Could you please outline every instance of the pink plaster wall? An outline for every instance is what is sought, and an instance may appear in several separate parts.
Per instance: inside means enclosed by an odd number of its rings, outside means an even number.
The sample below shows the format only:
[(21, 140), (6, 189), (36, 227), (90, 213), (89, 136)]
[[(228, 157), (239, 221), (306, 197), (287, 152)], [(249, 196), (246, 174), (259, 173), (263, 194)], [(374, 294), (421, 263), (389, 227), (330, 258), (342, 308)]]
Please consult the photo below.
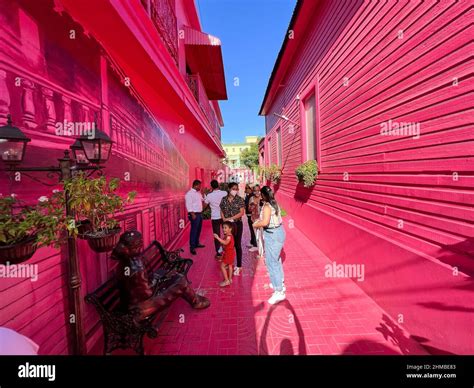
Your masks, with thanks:
[[(206, 130), (194, 116), (194, 111), (183, 109), (177, 111), (163, 103), (163, 109), (151, 111), (140, 93), (124, 84), (125, 73), (112, 56), (104, 54), (101, 47), (93, 37), (84, 34), (81, 26), (66, 13), (54, 12), (53, 1), (28, 2), (0, 0), (0, 53), (0, 119), (2, 126), (6, 121), (6, 114), (11, 112), (14, 123), (33, 139), (28, 147), (25, 166), (54, 164), (74, 139), (57, 137), (54, 132), (54, 124), (65, 119), (72, 121), (90, 121), (97, 112), (102, 119), (101, 125), (114, 141), (112, 156), (105, 169), (106, 175), (122, 178), (123, 192), (138, 190), (138, 198), (121, 216), (123, 229), (137, 228), (144, 233), (145, 244), (155, 239), (169, 245), (181, 233), (180, 220), (186, 220), (183, 197), (198, 168), (200, 177), (210, 180), (211, 172), (220, 168), (221, 155), (209, 139)], [(28, 264), (39, 264), (39, 280), (33, 283), (28, 279), (0, 279), (0, 325), (15, 329), (40, 344), (40, 354), (68, 354), (68, 328), (66, 324), (67, 299), (66, 268), (66, 252), (46, 248), (38, 250)], [(93, 290), (107, 279), (113, 271), (113, 262), (104, 254), (94, 254), (84, 241), (78, 241), (78, 249), (81, 265), (83, 295)], [(0, 173), (0, 191), (3, 195), (14, 193), (30, 203), (54, 188), (40, 185), (23, 176), (20, 182), (10, 184), (5, 173)], [(84, 305), (85, 324), (89, 347), (101, 336), (98, 316), (92, 307)], [(162, 77), (159, 68), (148, 77)], [(129, 57), (129, 66), (134, 67), (134, 55)], [(181, 124), (188, 130), (183, 133), (177, 131)], [(75, 31), (75, 39), (69, 39), (71, 30)], [(130, 174), (130, 181), (124, 181), (126, 172)], [(161, 100), (166, 100), (169, 95), (163, 95)], [(185, 108), (189, 102), (181, 101)]]

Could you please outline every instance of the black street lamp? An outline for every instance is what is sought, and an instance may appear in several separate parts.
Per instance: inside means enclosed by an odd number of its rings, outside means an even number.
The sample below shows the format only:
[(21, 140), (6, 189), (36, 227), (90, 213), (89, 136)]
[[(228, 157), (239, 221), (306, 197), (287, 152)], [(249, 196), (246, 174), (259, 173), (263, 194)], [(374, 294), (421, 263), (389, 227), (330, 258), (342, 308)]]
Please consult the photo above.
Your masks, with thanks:
[(78, 142), (79, 141), (87, 159), (90, 163), (97, 164), (105, 163), (109, 159), (112, 146), (112, 141), (108, 135), (101, 130), (97, 129), (97, 125), (95, 125), (94, 135), (91, 137), (87, 135), (83, 135), (78, 138)]
[(11, 119), (10, 113), (7, 117), (7, 125), (0, 127), (0, 155), (2, 160), (6, 163), (12, 165), (16, 164), (21, 163), (24, 157), (27, 143), (31, 141), (18, 127), (14, 127)]
[(83, 166), (89, 164), (89, 160), (87, 158), (84, 150), (79, 140), (77, 140), (69, 147), (72, 151), (74, 160), (75, 160), (76, 164)]
[[(63, 158), (58, 159), (59, 166), (45, 167), (20, 167), (19, 165), (24, 159), (27, 143), (31, 141), (19, 128), (12, 126), (11, 116), (8, 115), (7, 125), (0, 127), (0, 155), (7, 168), (2, 170), (11, 173), (20, 172), (38, 182), (45, 184), (37, 179), (28, 175), (27, 172), (39, 172), (54, 173), (59, 176), (59, 181), (64, 181), (71, 178), (76, 171), (101, 172), (103, 166), (99, 165), (108, 161), (112, 145), (112, 141), (104, 132), (97, 130), (92, 138), (82, 137), (76, 140), (71, 147), (75, 161), (71, 159), (69, 150), (65, 150)], [(81, 281), (77, 252), (76, 239), (72, 236), (68, 236), (67, 242), (68, 254), (68, 266), (69, 304), (70, 308), (69, 321), (72, 325), (72, 353), (81, 355), (86, 353), (85, 335), (82, 312)], [(74, 211), (70, 208), (69, 195), (65, 191), (66, 215), (74, 217)], [(94, 165), (88, 165), (90, 161)]]

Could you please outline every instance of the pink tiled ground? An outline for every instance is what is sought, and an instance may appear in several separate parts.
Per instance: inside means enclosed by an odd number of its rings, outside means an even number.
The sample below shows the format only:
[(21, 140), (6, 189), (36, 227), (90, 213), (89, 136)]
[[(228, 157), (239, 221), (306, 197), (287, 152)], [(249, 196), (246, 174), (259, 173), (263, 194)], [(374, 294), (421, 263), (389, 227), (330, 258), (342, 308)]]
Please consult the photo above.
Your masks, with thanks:
[[(248, 227), (245, 222), (243, 243), (244, 247), (243, 275), (235, 278), (232, 286), (223, 289), (218, 286), (221, 276), (215, 259), (210, 221), (204, 221), (201, 240), (207, 247), (199, 250), (189, 275), (194, 287), (211, 300), (211, 306), (205, 311), (193, 311), (182, 299), (175, 302), (161, 328), (158, 339), (145, 339), (146, 354), (187, 355), (222, 355), (305, 354), (426, 354), (424, 350), (393, 322), (384, 311), (351, 280), (324, 277), (324, 266), (331, 261), (298, 230), (286, 228), (287, 236), (284, 252), (285, 283), (287, 287), (287, 301), (272, 307), (266, 302), (272, 293), (268, 286), (269, 280), (264, 263), (256, 260), (255, 255), (244, 248), (249, 239)], [(184, 256), (190, 257), (185, 234), (181, 243), (186, 250)]]

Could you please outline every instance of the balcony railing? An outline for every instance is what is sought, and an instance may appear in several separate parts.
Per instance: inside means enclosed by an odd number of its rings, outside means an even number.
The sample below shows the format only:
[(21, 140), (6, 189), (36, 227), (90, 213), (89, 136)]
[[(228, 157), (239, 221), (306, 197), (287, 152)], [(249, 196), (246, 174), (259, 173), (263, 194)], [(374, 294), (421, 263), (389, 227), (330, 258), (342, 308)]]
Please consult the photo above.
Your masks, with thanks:
[(193, 93), (196, 99), (199, 104), (201, 109), (206, 117), (212, 132), (218, 139), (220, 142), (221, 136), (221, 132), (219, 124), (217, 118), (208, 98), (204, 87), (200, 78), (198, 74), (187, 74), (187, 82), (189, 87)]
[(141, 0), (141, 2), (155, 26), (163, 42), (176, 64), (178, 64), (178, 44), (177, 25), (177, 21), (174, 7), (170, 0)]

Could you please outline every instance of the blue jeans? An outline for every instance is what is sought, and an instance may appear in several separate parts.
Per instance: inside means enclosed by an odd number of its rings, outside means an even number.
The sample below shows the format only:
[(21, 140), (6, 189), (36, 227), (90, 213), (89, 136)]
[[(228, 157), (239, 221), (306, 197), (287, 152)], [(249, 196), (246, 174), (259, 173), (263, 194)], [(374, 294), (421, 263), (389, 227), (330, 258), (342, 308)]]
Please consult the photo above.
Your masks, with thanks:
[(202, 226), (202, 217), (201, 213), (196, 213), (195, 216), (196, 216), (194, 220), (193, 220), (191, 215), (188, 215), (189, 220), (191, 224), (190, 227), (190, 249), (194, 249), (201, 243), (199, 242)]
[(271, 282), (275, 291), (283, 291), (283, 286), (284, 274), (280, 255), (285, 241), (286, 236), (284, 227), (282, 224), (279, 228), (264, 230), (265, 261)]

